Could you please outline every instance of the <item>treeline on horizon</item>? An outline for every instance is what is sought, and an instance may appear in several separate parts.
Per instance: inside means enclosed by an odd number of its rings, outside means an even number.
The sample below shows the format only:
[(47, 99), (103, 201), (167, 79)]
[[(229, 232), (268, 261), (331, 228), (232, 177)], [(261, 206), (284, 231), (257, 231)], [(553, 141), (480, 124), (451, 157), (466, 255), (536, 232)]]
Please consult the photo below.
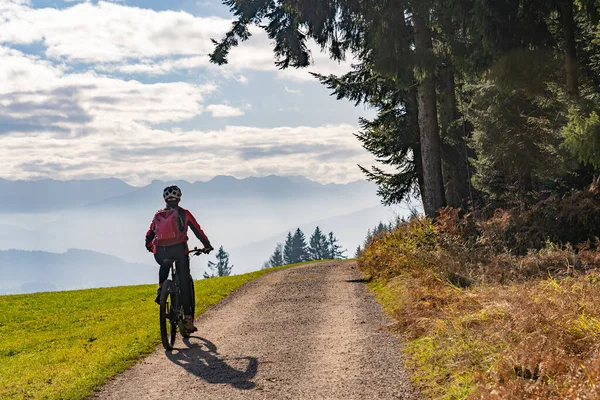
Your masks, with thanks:
[(358, 245), (355, 252), (355, 257), (358, 258), (361, 254), (364, 249), (373, 243), (373, 241), (379, 237), (387, 232), (391, 232), (407, 221), (400, 218), (396, 218), (395, 220), (387, 223), (380, 222), (372, 228), (369, 228), (366, 235), (362, 245)]
[(267, 268), (305, 262), (332, 259), (342, 259), (347, 257), (343, 254), (347, 251), (342, 248), (333, 232), (325, 235), (317, 225), (307, 244), (305, 233), (298, 227), (294, 233), (288, 232), (285, 242), (277, 244), (273, 253), (269, 259), (263, 264), (263, 268)]
[(236, 17), (231, 30), (215, 46), (211, 61), (218, 64), (226, 63), (229, 50), (250, 37), (249, 26), (256, 25), (263, 28), (273, 40), (277, 64), (280, 68), (308, 66), (312, 60), (307, 40), (315, 40), (334, 60), (342, 60), (352, 54), (356, 59), (351, 72), (340, 76), (315, 76), (337, 96), (377, 110), (376, 118), (360, 120), (361, 130), (355, 135), (382, 166), (361, 167), (367, 178), (377, 183), (382, 201), (387, 204), (398, 203), (412, 196), (421, 197), (427, 217), (437, 217), (442, 207), (491, 210), (496, 208), (529, 207), (550, 196), (560, 197), (591, 184), (600, 167), (600, 31), (599, 24), (600, 4), (599, 0), (519, 0), (508, 2), (492, 0), (430, 0), (415, 2), (400, 0), (378, 0), (270, 2), (224, 0)]

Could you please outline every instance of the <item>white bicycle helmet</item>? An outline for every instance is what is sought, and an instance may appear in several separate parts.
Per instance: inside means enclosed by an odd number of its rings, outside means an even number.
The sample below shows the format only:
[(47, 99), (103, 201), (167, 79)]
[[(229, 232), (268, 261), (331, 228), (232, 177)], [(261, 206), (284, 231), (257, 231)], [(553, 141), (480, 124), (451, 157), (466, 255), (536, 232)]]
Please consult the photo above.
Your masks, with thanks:
[(173, 185), (166, 187), (163, 191), (163, 199), (166, 201), (180, 201), (182, 194), (181, 190), (178, 186), (174, 185)]

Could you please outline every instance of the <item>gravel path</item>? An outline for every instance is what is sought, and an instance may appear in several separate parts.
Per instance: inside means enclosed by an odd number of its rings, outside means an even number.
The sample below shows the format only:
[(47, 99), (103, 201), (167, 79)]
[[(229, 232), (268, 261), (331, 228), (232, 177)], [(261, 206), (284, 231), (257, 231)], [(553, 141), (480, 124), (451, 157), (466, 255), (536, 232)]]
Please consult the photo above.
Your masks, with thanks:
[(177, 341), (173, 352), (165, 352), (162, 347), (111, 382), (95, 395), (96, 399), (321, 399), (418, 399), (418, 395), (411, 387), (403, 368), (398, 341), (386, 328), (389, 323), (363, 282), (355, 261), (336, 261), (306, 265), (273, 272), (246, 284), (195, 321), (199, 330), (189, 340)]

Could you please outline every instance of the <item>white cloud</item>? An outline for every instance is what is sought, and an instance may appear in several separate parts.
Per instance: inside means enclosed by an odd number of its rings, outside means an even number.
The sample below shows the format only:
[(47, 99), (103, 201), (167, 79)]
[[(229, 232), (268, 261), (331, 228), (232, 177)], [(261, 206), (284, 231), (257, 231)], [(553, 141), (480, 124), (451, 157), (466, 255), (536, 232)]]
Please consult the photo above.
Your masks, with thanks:
[(4, 178), (23, 179), (42, 177), (52, 177), (56, 179), (71, 179), (115, 176), (134, 184), (143, 184), (155, 179), (180, 179), (196, 180), (224, 174), (240, 177), (274, 174), (287, 175), (303, 175), (319, 182), (343, 182), (363, 178), (356, 163), (370, 164), (372, 159), (352, 134), (357, 128), (350, 125), (329, 125), (318, 127), (293, 127), (261, 128), (234, 126), (212, 131), (181, 131), (152, 129), (137, 123), (128, 123), (110, 127), (105, 120), (96, 124), (103, 132), (74, 138), (70, 138), (45, 132), (25, 135), (13, 134), (3, 137), (4, 156), (0, 160), (0, 166)]
[[(64, 69), (56, 67), (46, 61), (0, 46), (0, 79), (3, 83), (0, 87), (0, 98), (4, 107), (11, 110), (9, 118), (33, 118), (49, 112), (48, 103), (54, 101), (58, 93), (64, 98), (74, 102), (81, 108), (81, 113), (95, 120), (108, 120), (115, 124), (130, 121), (153, 123), (160, 123), (180, 121), (192, 118), (203, 111), (202, 103), (205, 95), (215, 90), (216, 86), (212, 84), (198, 85), (181, 82), (146, 84), (133, 80), (126, 81), (99, 75), (93, 72), (77, 73), (65, 73)], [(58, 125), (68, 128), (80, 124), (79, 119), (71, 124), (67, 118)]]
[(244, 111), (242, 109), (223, 104), (217, 105), (210, 105), (206, 107), (206, 110), (211, 113), (214, 118), (235, 117), (244, 115)]
[(17, 7), (10, 4), (0, 6), (0, 14), (5, 21), (0, 27), (0, 42), (23, 44), (42, 42), (47, 46), (46, 54), (50, 57), (89, 62), (115, 62), (130, 59), (164, 57), (176, 55), (187, 56), (205, 54), (212, 50), (211, 37), (220, 37), (228, 27), (231, 21), (216, 17), (201, 18), (182, 11), (157, 11), (104, 2), (98, 4), (82, 3), (63, 9), (45, 8), (35, 9), (22, 4)]
[[(371, 157), (352, 134), (357, 128), (346, 124), (302, 127), (259, 128), (236, 126), (210, 131), (187, 131), (156, 126), (188, 120), (208, 111), (215, 118), (241, 116), (251, 105), (206, 104), (206, 97), (218, 88), (213, 84), (195, 84), (183, 82), (145, 83), (136, 79), (120, 79), (110, 74), (114, 72), (125, 72), (136, 78), (139, 74), (160, 75), (175, 71), (205, 68), (246, 85), (248, 81), (244, 71), (255, 70), (275, 73), (280, 77), (296, 81), (315, 80), (305, 70), (278, 71), (273, 62), (272, 47), (263, 31), (253, 28), (257, 33), (249, 43), (243, 43), (231, 53), (230, 64), (220, 67), (208, 64), (207, 53), (213, 49), (209, 37), (219, 38), (229, 26), (230, 21), (220, 18), (199, 18), (180, 11), (156, 11), (102, 2), (95, 4), (81, 3), (62, 9), (32, 9), (26, 0), (0, 0), (0, 132), (4, 154), (0, 161), (2, 177), (12, 179), (43, 177), (66, 179), (116, 176), (137, 184), (156, 179), (184, 178), (194, 180), (224, 174), (239, 176), (274, 174), (300, 174), (322, 182), (343, 182), (362, 177), (355, 164), (371, 162)], [(28, 44), (44, 43), (47, 54), (35, 56), (10, 48), (9, 44)], [(331, 62), (323, 54), (314, 56), (321, 71), (344, 67)]]
[(291, 94), (300, 95), (302, 93), (301, 90), (297, 89), (291, 89), (286, 86), (285, 85), (285, 90), (286, 92)]
[(63, 9), (30, 7), (27, 2), (20, 0), (4, 0), (0, 5), (0, 43), (24, 44), (43, 43), (46, 47), (46, 56), (52, 59), (93, 64), (98, 71), (117, 71), (125, 73), (161, 75), (177, 70), (208, 68), (219, 73), (229, 75), (243, 84), (247, 83), (247, 78), (239, 75), (239, 71), (248, 70), (270, 71), (276, 73), (278, 77), (298, 81), (315, 81), (308, 71), (326, 74), (347, 72), (350, 68), (349, 62), (338, 63), (329, 59), (313, 41), (309, 43), (315, 64), (305, 69), (280, 70), (275, 66), (271, 42), (263, 30), (257, 27), (251, 27), (252, 38), (231, 50), (228, 65), (218, 67), (209, 64), (208, 54), (214, 49), (211, 38), (220, 39), (231, 26), (231, 19), (216, 17), (196, 17), (184, 11), (157, 11), (107, 2), (91, 3), (79, 3)]
[[(293, 127), (261, 128), (241, 126), (231, 126), (218, 130), (157, 129), (151, 124), (186, 120), (204, 111), (205, 95), (216, 89), (214, 85), (194, 85), (182, 82), (146, 84), (133, 80), (125, 81), (90, 73), (70, 73), (43, 60), (0, 46), (0, 103), (0, 134), (2, 138), (3, 156), (0, 160), (0, 169), (4, 178), (17, 179), (48, 177), (67, 179), (115, 176), (136, 184), (148, 182), (153, 179), (172, 179), (177, 177), (193, 180), (224, 174), (239, 176), (278, 174), (300, 174), (322, 182), (344, 182), (362, 177), (355, 164), (368, 164), (373, 160), (352, 134), (357, 130), (355, 126), (343, 124), (314, 127)], [(251, 108), (249, 103), (237, 108), (226, 104), (212, 104), (205, 107), (215, 116), (236, 116)], [(14, 124), (13, 129), (3, 131), (10, 123)]]

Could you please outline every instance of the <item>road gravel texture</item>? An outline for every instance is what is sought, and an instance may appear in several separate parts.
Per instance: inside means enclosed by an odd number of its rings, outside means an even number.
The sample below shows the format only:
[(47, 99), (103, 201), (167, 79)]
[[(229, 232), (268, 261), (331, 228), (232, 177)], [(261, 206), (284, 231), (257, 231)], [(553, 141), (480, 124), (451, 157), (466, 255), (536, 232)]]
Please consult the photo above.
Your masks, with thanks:
[(355, 261), (332, 261), (305, 265), (271, 272), (244, 285), (197, 319), (198, 332), (188, 339), (178, 338), (172, 353), (160, 348), (112, 381), (94, 395), (95, 399), (405, 399), (418, 399), (419, 395), (411, 386), (404, 369), (398, 340), (386, 329), (390, 323), (362, 280)]

